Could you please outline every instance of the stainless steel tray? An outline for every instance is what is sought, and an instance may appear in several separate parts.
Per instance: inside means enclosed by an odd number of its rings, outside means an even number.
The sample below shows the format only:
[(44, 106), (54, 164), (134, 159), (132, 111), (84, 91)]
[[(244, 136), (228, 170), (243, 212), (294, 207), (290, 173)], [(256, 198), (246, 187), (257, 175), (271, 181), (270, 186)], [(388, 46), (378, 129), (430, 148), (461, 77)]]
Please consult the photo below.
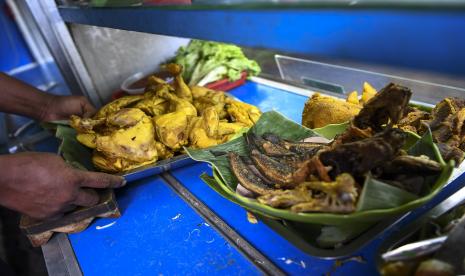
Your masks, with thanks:
[(157, 175), (169, 170), (174, 169), (193, 164), (196, 162), (186, 154), (182, 154), (168, 159), (162, 160), (152, 164), (147, 165), (131, 170), (117, 174), (122, 176), (129, 182), (141, 179), (150, 176)]

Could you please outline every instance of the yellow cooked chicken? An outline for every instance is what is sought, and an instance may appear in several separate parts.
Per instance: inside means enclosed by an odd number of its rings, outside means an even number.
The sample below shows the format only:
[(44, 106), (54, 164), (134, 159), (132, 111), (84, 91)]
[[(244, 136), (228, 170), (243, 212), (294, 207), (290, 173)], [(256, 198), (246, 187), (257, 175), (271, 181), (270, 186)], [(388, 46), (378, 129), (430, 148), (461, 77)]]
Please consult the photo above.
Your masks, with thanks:
[(320, 95), (319, 93), (315, 93), (305, 104), (302, 116), (302, 125), (303, 125), (309, 128), (319, 128), (329, 124), (333, 124), (342, 123), (348, 121), (353, 117), (358, 114), (362, 106), (340, 100), (332, 97)]
[(161, 79), (154, 76), (149, 77), (144, 94), (127, 96), (118, 99), (102, 107), (93, 118), (82, 118), (75, 116), (70, 117), (71, 126), (77, 131), (77, 141), (94, 150), (92, 161), (98, 169), (108, 172), (121, 172), (160, 160), (170, 158), (182, 151), (183, 147), (204, 148), (216, 145), (227, 141), (254, 124), (262, 113), (254, 106), (237, 101), (220, 92), (197, 86), (191, 87), (187, 86), (181, 76), (182, 69), (180, 65), (170, 64), (164, 67), (175, 77), (174, 82), (170, 84)]
[[(90, 130), (89, 133), (78, 134), (77, 140), (89, 147), (94, 148), (95, 152), (93, 160), (95, 165), (101, 170), (109, 172), (117, 172), (134, 168), (157, 161), (157, 151), (154, 136), (154, 129), (150, 118), (145, 113), (138, 109), (132, 108), (123, 108), (112, 114), (107, 118), (105, 123), (112, 131), (105, 135), (96, 133), (94, 129)], [(80, 120), (75, 117), (72, 120), (76, 125), (86, 120)]]
[(157, 137), (161, 142), (174, 151), (179, 150), (188, 143), (188, 125), (189, 117), (197, 117), (197, 110), (188, 100), (181, 98), (164, 90), (159, 93), (159, 96), (169, 101), (169, 109), (171, 112), (154, 117), (154, 121)]
[(311, 128), (318, 128), (323, 127), (329, 124), (337, 124), (346, 122), (353, 118), (360, 111), (364, 104), (376, 94), (376, 90), (368, 83), (364, 81), (361, 99), (359, 99), (357, 90), (348, 94), (346, 101), (332, 97), (322, 95), (316, 92), (305, 104), (302, 116), (302, 125)]
[(230, 99), (227, 101), (226, 110), (230, 117), (232, 122), (242, 123), (248, 126), (253, 126), (257, 122), (261, 115), (260, 110), (256, 107), (252, 105)]
[(219, 118), (217, 113), (214, 107), (209, 107), (203, 111), (202, 116), (198, 117), (194, 117), (190, 120), (189, 125), (189, 138), (190, 146), (194, 148), (205, 148), (217, 145), (222, 141), (218, 138)]

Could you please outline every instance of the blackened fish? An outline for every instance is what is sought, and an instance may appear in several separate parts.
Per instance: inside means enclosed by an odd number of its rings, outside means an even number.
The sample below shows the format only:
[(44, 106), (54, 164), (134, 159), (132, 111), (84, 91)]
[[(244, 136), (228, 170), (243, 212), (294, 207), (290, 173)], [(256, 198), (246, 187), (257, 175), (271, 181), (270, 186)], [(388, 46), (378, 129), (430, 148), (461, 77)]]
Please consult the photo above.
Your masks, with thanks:
[(233, 152), (229, 152), (228, 157), (232, 172), (236, 177), (241, 185), (247, 189), (259, 195), (263, 195), (270, 191), (274, 190), (274, 187), (254, 173), (254, 172), (250, 170), (248, 166), (242, 159), (239, 155)]

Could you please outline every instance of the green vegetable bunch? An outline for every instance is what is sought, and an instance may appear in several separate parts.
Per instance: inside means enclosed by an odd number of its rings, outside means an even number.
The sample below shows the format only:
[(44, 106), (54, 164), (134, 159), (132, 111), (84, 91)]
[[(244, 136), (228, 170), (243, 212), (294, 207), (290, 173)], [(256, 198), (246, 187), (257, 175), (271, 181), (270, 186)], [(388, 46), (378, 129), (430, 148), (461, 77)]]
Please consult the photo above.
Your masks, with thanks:
[(181, 47), (177, 52), (176, 56), (171, 62), (182, 65), (184, 69), (183, 73), (183, 77), (189, 85), (198, 85), (202, 86), (208, 83), (216, 81), (227, 77), (230, 81), (234, 81), (240, 79), (242, 71), (246, 71), (249, 76), (254, 76), (259, 74), (261, 70), (259, 66), (254, 60), (250, 60), (245, 56), (240, 47), (234, 45), (207, 41), (193, 40), (185, 47)]

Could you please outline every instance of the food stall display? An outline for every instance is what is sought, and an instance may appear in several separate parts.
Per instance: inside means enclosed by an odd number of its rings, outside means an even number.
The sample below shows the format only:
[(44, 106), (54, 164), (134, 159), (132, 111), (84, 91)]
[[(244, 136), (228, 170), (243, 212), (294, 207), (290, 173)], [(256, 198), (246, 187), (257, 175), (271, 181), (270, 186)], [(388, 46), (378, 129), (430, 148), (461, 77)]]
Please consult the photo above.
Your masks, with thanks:
[[(464, 100), (453, 93), (443, 95), (441, 100), (430, 104), (416, 101), (417, 87), (405, 84), (405, 79), (389, 76), (390, 80), (381, 83), (375, 78), (356, 83), (362, 90), (339, 95), (260, 77), (258, 63), (247, 58), (239, 46), (194, 39), (174, 53), (162, 67), (171, 77), (150, 76), (143, 94), (127, 95), (104, 104), (92, 118), (71, 117), (69, 124), (57, 122), (57, 137), (63, 140), (59, 152), (70, 164), (82, 169), (96, 170), (123, 175), (129, 183), (124, 189), (115, 192), (122, 217), (96, 219), (82, 232), (53, 238), (44, 251), (51, 255), (53, 248), (67, 248), (75, 254), (69, 259), (83, 274), (122, 273), (128, 274), (173, 273), (217, 273), (272, 274), (377, 273), (374, 255), (385, 236), (426, 212), (461, 188), (465, 145), (463, 127)], [(312, 22), (315, 10), (308, 7), (302, 10), (267, 8), (238, 6), (229, 13), (208, 3), (201, 9), (193, 3), (192, 7), (135, 7), (103, 8), (63, 5), (58, 10), (65, 22), (212, 40), (257, 47), (266, 47), (302, 53), (315, 32)], [(250, 79), (226, 93), (205, 87), (222, 79), (232, 82), (245, 77), (244, 71)], [(377, 19), (362, 8), (355, 18), (370, 18), (361, 28), (362, 33)], [(408, 26), (411, 18), (401, 17), (404, 37), (414, 33)], [(330, 15), (328, 10), (316, 12), (321, 20)], [(134, 20), (113, 21), (123, 15)], [(172, 25), (174, 16), (184, 28)], [(301, 71), (311, 79), (313, 71)], [(312, 83), (329, 84), (323, 78)], [(367, 48), (357, 42), (360, 52)], [(180, 157), (190, 162), (176, 163)], [(158, 24), (149, 24), (155, 17)]]

